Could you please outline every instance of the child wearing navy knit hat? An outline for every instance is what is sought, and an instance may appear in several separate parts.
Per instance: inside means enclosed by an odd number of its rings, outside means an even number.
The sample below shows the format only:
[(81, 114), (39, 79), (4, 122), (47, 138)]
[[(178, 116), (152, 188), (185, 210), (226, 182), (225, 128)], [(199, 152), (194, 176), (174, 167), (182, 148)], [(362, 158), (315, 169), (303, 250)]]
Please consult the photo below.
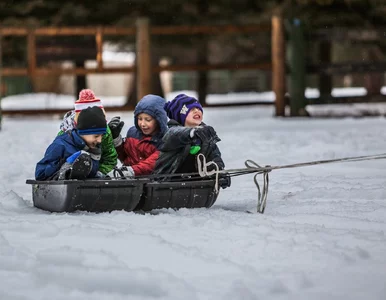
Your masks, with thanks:
[[(201, 153), (204, 155), (207, 161), (212, 161), (217, 164), (219, 170), (223, 170), (225, 166), (221, 156), (220, 150), (216, 144), (220, 139), (214, 129), (203, 122), (203, 109), (198, 100), (185, 94), (179, 94), (171, 101), (166, 103), (164, 108), (170, 120), (168, 123), (169, 129), (164, 136), (160, 155), (157, 161), (154, 174), (192, 173), (198, 172), (197, 163), (197, 155)], [(230, 178), (227, 176), (227, 180), (223, 180), (222, 188), (230, 186)]]
[(48, 147), (42, 160), (37, 163), (35, 174), (36, 180), (53, 180), (76, 179), (84, 179), (88, 178), (101, 177), (98, 173), (99, 163), (101, 155), (101, 143), (103, 135), (106, 133), (107, 124), (103, 110), (100, 107), (94, 106), (82, 110), (79, 115), (78, 119), (77, 128), (56, 137), (52, 144)]

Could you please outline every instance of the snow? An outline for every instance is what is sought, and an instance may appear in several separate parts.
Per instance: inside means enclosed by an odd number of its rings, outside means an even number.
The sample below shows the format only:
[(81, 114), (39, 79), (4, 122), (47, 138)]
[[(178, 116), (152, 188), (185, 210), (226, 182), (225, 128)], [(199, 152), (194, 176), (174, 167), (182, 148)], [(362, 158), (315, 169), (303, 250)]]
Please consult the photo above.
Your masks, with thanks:
[[(75, 97), (72, 95), (66, 95), (50, 93), (37, 93), (35, 94), (29, 94), (15, 95), (4, 97), (1, 101), (1, 108), (4, 110), (37, 109), (66, 109), (70, 110), (74, 108)], [(126, 102), (126, 96), (104, 96), (100, 98), (103, 100), (103, 105), (107, 107), (110, 106), (123, 106)]]
[[(75, 99), (74, 95), (67, 95), (48, 93), (37, 93), (35, 94), (27, 94), (8, 96), (1, 100), (1, 108), (4, 110), (37, 109), (35, 110), (46, 109), (65, 109), (72, 110)], [(358, 103), (356, 104), (341, 104), (319, 105), (308, 105), (307, 110), (311, 116), (318, 117), (343, 117), (350, 116), (355, 117), (375, 115), (386, 115), (386, 103), (380, 103), (364, 104)], [(271, 90), (264, 92), (250, 92), (238, 93), (216, 94), (209, 94), (206, 100), (209, 105), (224, 104), (228, 104), (240, 102), (245, 103), (255, 103), (257, 102), (269, 104), (273, 103), (275, 99), (275, 95)], [(356, 87), (352, 88), (334, 88), (330, 94), (335, 97), (363, 96), (367, 94), (366, 88), (361, 87)], [(115, 106), (116, 107), (123, 106), (126, 102), (126, 96), (100, 96), (104, 106), (109, 107)], [(198, 96), (196, 91), (188, 90), (169, 92), (164, 96), (168, 100), (172, 100), (178, 93), (184, 93), (197, 98)], [(309, 99), (319, 98), (319, 89), (307, 88), (304, 95)], [(104, 51), (105, 56), (110, 58), (109, 62), (118, 57), (116, 52), (110, 57), (110, 52)], [(386, 86), (381, 88), (381, 94), (386, 95)], [(128, 55), (126, 52), (121, 55)]]
[(103, 56), (102, 58), (103, 62), (114, 62), (125, 63), (129, 65), (133, 65), (135, 62), (135, 53), (133, 52), (117, 52), (109, 50), (104, 50), (103, 52)]
[[(238, 93), (216, 94), (209, 94), (206, 100), (208, 104), (220, 104), (240, 102), (251, 103), (255, 102), (268, 103), (273, 103), (275, 100), (275, 95), (273, 91), (268, 91), (264, 92), (248, 92)], [(350, 88), (333, 88), (330, 94), (334, 97), (366, 96), (368, 91), (363, 87), (352, 87)], [(307, 87), (305, 91), (305, 98), (311, 99), (320, 97), (320, 91), (316, 88), (311, 88)], [(186, 90), (184, 91), (178, 91), (172, 92), (167, 95), (172, 100), (177, 94), (182, 92), (197, 97), (197, 92), (190, 90)], [(381, 94), (386, 95), (386, 86), (381, 88)]]
[[(271, 171), (267, 209), (264, 214), (246, 214), (246, 210), (254, 211), (256, 207), (256, 191), (252, 175), (234, 177), (230, 188), (223, 190), (212, 209), (159, 210), (144, 214), (120, 211), (96, 214), (87, 212), (65, 213), (49, 213), (32, 207), (31, 186), (24, 183), (27, 178), (33, 178), (35, 165), (59, 129), (60, 119), (46, 116), (26, 117), (5, 117), (0, 135), (0, 294), (0, 299), (211, 299), (383, 299), (386, 291), (386, 181), (384, 160), (330, 164)], [(222, 140), (219, 144), (227, 168), (243, 168), (245, 159), (251, 159), (262, 165), (280, 165), (324, 159), (384, 153), (386, 148), (385, 117), (332, 119), (318, 118), (273, 118), (273, 107), (250, 106), (227, 108), (205, 108), (204, 121), (213, 126)], [(133, 112), (110, 112), (107, 116), (121, 115), (126, 124), (124, 131), (132, 124)]]

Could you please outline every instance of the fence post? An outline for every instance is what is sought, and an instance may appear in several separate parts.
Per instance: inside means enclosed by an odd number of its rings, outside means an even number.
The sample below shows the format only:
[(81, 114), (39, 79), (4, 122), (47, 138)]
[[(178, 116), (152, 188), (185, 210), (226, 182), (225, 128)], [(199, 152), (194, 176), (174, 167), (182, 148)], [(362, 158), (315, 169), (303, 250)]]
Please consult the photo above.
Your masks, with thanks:
[(97, 61), (97, 68), (100, 72), (103, 68), (103, 36), (102, 27), (100, 26), (98, 26), (97, 31), (95, 38), (96, 39), (97, 55), (96, 59)]
[(28, 75), (30, 79), (32, 87), (33, 92), (35, 87), (36, 66), (36, 40), (35, 31), (36, 30), (32, 29), (28, 31), (27, 41), (28, 61)]
[(144, 96), (151, 93), (151, 74), (152, 70), (151, 65), (150, 42), (150, 33), (149, 18), (139, 18), (136, 23), (137, 32), (136, 33), (136, 65), (137, 87), (137, 102)]
[(303, 27), (299, 19), (294, 19), (287, 23), (288, 33), (287, 55), (289, 70), (289, 82), (290, 104), (290, 116), (306, 116), (307, 114), (305, 109), (307, 102), (305, 96), (306, 74), (306, 54)]
[(272, 25), (272, 38), (271, 52), (272, 60), (272, 89), (275, 95), (275, 116), (285, 116), (285, 80), (286, 76), (285, 63), (285, 39), (283, 25), (283, 20), (281, 14), (278, 14), (273, 16), (271, 21)]

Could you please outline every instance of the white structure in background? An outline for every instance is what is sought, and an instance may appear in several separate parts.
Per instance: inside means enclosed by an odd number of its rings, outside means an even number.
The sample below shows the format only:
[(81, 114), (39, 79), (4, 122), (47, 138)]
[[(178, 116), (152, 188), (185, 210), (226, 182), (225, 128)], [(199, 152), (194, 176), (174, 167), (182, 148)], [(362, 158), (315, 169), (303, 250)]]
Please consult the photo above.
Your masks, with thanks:
[[(86, 76), (87, 87), (93, 90), (96, 95), (105, 96), (127, 96), (133, 82), (133, 73), (114, 73), (112, 74), (91, 74)], [(104, 43), (103, 60), (104, 67), (130, 67), (135, 65), (135, 52), (123, 52), (119, 51), (118, 47), (108, 43)], [(75, 76), (71, 75), (61, 75), (59, 81), (60, 88), (59, 89), (61, 94), (72, 95), (75, 93)], [(161, 81), (161, 85), (165, 94), (172, 92), (172, 72), (168, 71), (165, 71), (160, 73)], [(85, 68), (93, 69), (97, 67), (97, 60), (90, 60), (85, 62)], [(73, 68), (74, 64), (71, 60), (63, 63), (62, 68)], [(159, 65), (164, 66), (170, 63), (167, 58), (162, 58)]]
[[(112, 74), (91, 74), (86, 76), (87, 83), (87, 87), (93, 90), (96, 95), (123, 96), (127, 96), (129, 91), (130, 86), (133, 82), (133, 73), (114, 73)], [(103, 62), (105, 67), (129, 67), (135, 64), (135, 52), (121, 52), (103, 51)], [(98, 63), (94, 60), (95, 61), (86, 61), (85, 66), (87, 68), (96, 68)]]
[[(170, 93), (173, 92), (173, 72), (169, 71), (164, 71), (160, 72), (160, 78), (162, 89), (164, 93), (165, 97)], [(170, 59), (166, 58), (161, 58), (160, 62), (159, 60), (159, 65), (163, 67), (164, 66), (170, 65)]]
[[(115, 73), (111, 74), (91, 74), (86, 76), (87, 87), (93, 90), (96, 95), (105, 96), (127, 96), (133, 77), (132, 73)], [(108, 43), (104, 45), (103, 58), (103, 63), (105, 67), (127, 67), (135, 65), (135, 52), (121, 52), (117, 51), (117, 47)], [(61, 94), (73, 95), (75, 92), (75, 75), (62, 75), (59, 81)], [(85, 68), (96, 68), (97, 64), (96, 60), (90, 60), (85, 62)], [(73, 68), (75, 63), (68, 61), (63, 63), (63, 68)]]

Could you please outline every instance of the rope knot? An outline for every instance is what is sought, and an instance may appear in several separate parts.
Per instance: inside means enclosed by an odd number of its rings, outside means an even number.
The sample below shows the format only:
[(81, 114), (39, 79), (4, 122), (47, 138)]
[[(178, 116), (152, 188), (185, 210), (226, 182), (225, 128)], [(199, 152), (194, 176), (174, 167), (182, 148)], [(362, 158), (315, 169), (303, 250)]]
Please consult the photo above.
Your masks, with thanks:
[[(269, 165), (264, 166), (266, 167), (262, 167), (254, 161), (252, 160), (246, 160), (245, 162), (245, 166), (250, 169), (254, 169), (256, 170), (256, 174), (254, 176), (254, 182), (258, 190), (257, 212), (262, 213), (263, 215), (266, 205), (268, 193), (269, 179), (268, 173), (272, 171), (272, 167)], [(263, 187), (261, 191), (260, 186), (257, 180), (257, 175), (260, 175), (258, 174), (263, 174)]]
[[(219, 189), (219, 171), (220, 173), (219, 166), (213, 161), (206, 162), (206, 157), (201, 153), (200, 152), (197, 156), (197, 163), (199, 175), (202, 177), (210, 176), (215, 174), (215, 190), (216, 194), (218, 193)], [(214, 169), (210, 171), (208, 171), (208, 167), (210, 166), (213, 165)]]

